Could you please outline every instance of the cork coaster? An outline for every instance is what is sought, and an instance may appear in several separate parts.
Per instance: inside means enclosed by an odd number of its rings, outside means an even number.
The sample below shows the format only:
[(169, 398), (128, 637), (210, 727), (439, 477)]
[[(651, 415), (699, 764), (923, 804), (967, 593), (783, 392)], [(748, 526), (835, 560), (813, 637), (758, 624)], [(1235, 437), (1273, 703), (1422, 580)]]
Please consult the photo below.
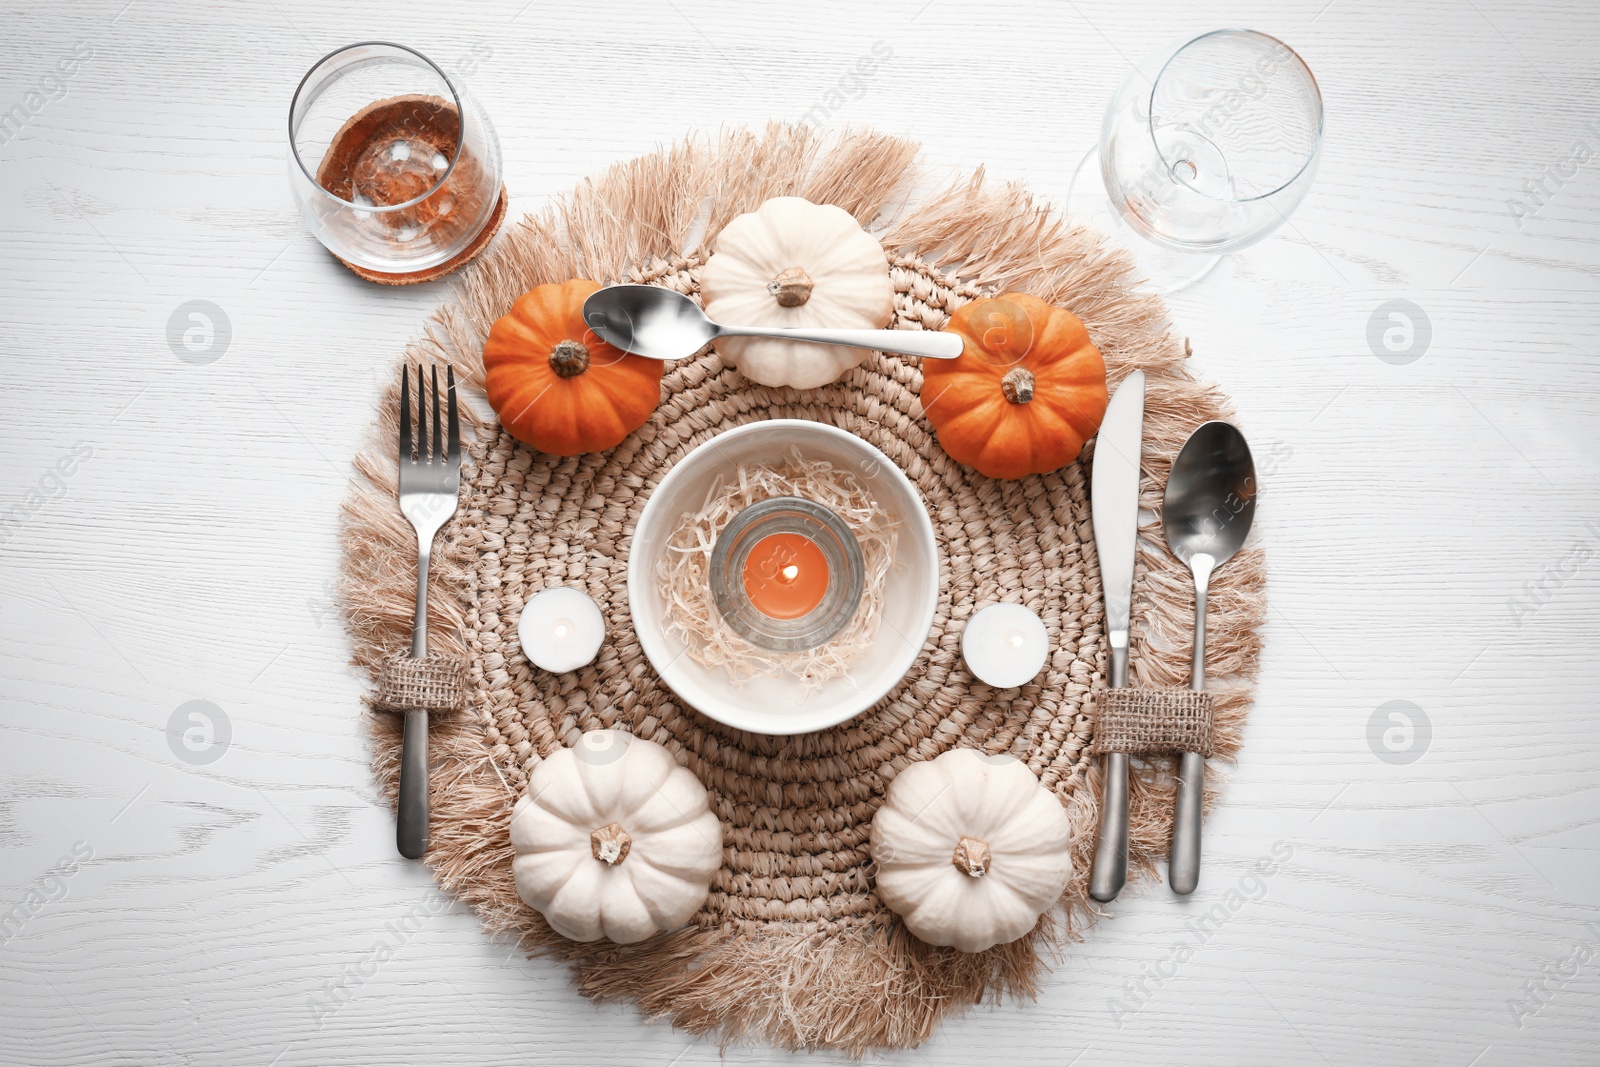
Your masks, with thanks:
[(351, 263), (341, 257), (334, 256), (346, 267), (363, 279), (383, 285), (402, 286), (432, 281), (444, 277), (470, 262), (488, 246), (503, 222), (507, 211), (507, 192), (502, 184), (493, 215), (471, 244), (455, 257), (437, 266), (418, 271), (405, 273), (387, 273), (370, 270)]

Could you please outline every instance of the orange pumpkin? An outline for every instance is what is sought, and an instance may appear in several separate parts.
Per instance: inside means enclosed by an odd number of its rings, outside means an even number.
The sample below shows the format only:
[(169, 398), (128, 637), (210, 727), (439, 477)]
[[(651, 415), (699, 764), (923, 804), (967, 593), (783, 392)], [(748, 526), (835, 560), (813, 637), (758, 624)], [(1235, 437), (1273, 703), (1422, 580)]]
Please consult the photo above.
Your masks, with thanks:
[(518, 299), (509, 313), (494, 322), (483, 352), (488, 399), (508, 433), (544, 452), (565, 456), (611, 449), (644, 424), (659, 405), (663, 362), (622, 351), (600, 340), (586, 325), (581, 314), (585, 299), (602, 287), (594, 281), (577, 279), (563, 283), (540, 285)]
[(945, 451), (953, 458), (989, 477), (1011, 479), (1053, 471), (1073, 461), (1101, 423), (1108, 401), (1104, 362), (1080, 318), (1027, 294), (1013, 293), (972, 302), (954, 313), (945, 329), (962, 337), (965, 348), (958, 359), (923, 361), (922, 405)]

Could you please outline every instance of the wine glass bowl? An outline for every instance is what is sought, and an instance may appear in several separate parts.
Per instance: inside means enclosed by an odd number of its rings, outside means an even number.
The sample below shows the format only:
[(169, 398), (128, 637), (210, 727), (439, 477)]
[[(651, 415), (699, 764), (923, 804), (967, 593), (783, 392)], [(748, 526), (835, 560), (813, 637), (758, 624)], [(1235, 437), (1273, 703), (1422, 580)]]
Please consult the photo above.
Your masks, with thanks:
[(1131, 73), (1109, 107), (1101, 131), (1100, 169), (1111, 203), (1129, 226), (1149, 240), (1181, 252), (1220, 254), (1247, 247), (1273, 232), (1304, 198), (1312, 183), (1321, 143), (1323, 111), (1316, 80), (1301, 58), (1279, 39), (1249, 30), (1218, 30), (1193, 39), (1154, 69), (1148, 64)]
[(379, 274), (401, 276), (430, 270), (475, 252), (502, 209), (501, 158), (492, 124), (472, 96), (426, 56), (402, 45), (367, 41), (340, 49), (321, 59), (303, 78), (292, 102), (289, 123), (289, 170), (294, 197), (309, 227), (320, 242), (348, 265)]
[(1224, 29), (1197, 36), (1175, 50), (1146, 57), (1125, 79), (1105, 112), (1098, 144), (1077, 167), (1069, 194), (1069, 210), (1117, 231), (1139, 236), (1129, 247), (1150, 288), (1169, 293), (1202, 278), (1221, 256), (1259, 242), (1287, 220), (1312, 186), (1321, 150), (1324, 114), (1316, 79), (1299, 55), (1277, 38), (1252, 30)]

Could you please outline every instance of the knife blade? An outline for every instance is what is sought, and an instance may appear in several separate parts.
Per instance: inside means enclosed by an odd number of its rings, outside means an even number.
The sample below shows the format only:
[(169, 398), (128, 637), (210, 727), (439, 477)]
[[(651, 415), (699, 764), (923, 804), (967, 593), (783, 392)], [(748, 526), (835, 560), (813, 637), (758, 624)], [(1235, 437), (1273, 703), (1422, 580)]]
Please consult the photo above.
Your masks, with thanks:
[[(1145, 388), (1144, 372), (1135, 370), (1126, 377), (1110, 400), (1098, 434), (1091, 472), (1091, 518), (1100, 570), (1106, 629), (1111, 658), (1109, 688), (1126, 687), (1132, 588), (1136, 544)], [(1090, 878), (1090, 897), (1102, 903), (1114, 900), (1126, 883), (1128, 856), (1128, 756), (1124, 753), (1108, 753), (1105, 758), (1099, 832)]]

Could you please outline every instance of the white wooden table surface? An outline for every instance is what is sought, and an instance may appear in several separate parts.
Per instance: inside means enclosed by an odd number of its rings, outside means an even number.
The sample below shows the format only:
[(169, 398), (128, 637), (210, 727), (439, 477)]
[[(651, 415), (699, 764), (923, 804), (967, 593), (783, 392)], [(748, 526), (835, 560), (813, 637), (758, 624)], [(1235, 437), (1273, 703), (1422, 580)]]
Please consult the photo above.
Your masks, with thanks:
[[(499, 126), (514, 213), (537, 208), (590, 172), (698, 129), (798, 118), (839, 92), (825, 125), (868, 124), (921, 139), (935, 174), (979, 164), (1058, 199), (1129, 59), (1218, 25), (1253, 25), (1295, 44), (1322, 81), (1330, 123), (1320, 182), (1289, 226), (1170, 303), (1201, 370), (1229, 390), (1262, 462), (1272, 607), (1258, 703), (1221, 809), (1208, 823), (1204, 886), (1186, 902), (1159, 886), (1129, 896), (1062, 961), (1037, 1002), (975, 1010), (896, 1063), (1491, 1065), (1600, 1062), (1600, 648), (1600, 301), (1600, 10), (1587, 1), (1202, 0), (745, 4), (684, 0), (606, 4), (92, 0), (45, 5), (6, 0), (0, 48), (0, 144), (0, 443), (0, 1062), (7, 1064), (712, 1064), (718, 1047), (577, 996), (559, 968), (488, 941), (465, 908), (438, 898), (424, 869), (393, 854), (393, 819), (373, 788), (346, 643), (328, 597), (348, 465), (394, 357), (449, 290), (440, 284), (392, 292), (358, 282), (330, 259), (293, 214), (284, 170), (284, 114), (297, 78), (324, 51), (359, 38), (406, 41), (463, 71)], [(230, 329), (207, 363), (168, 339), (169, 318), (192, 299), (219, 306)], [(1368, 335), (1388, 301), (1409, 301), (1427, 318), (1397, 359)], [(859, 84), (849, 72), (875, 46), (893, 55)], [(787, 1061), (767, 1048), (732, 1048), (729, 1063)], [(1289, 856), (1264, 880), (1248, 871), (1275, 850)]]

